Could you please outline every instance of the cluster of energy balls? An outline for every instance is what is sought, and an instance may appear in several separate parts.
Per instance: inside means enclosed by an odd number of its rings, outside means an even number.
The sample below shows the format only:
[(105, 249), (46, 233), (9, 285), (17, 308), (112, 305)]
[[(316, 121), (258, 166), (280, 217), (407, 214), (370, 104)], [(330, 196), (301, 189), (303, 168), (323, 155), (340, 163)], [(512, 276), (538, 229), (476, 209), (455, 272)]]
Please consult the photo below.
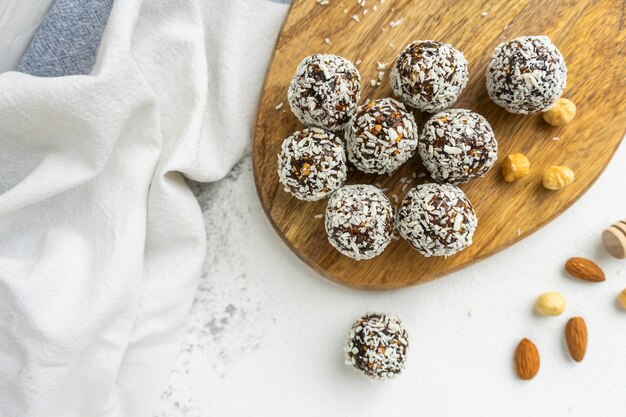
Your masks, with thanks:
[[(330, 244), (342, 254), (356, 260), (370, 259), (382, 253), (396, 232), (423, 256), (451, 256), (470, 246), (478, 221), (472, 204), (458, 185), (484, 176), (498, 159), (498, 144), (489, 122), (481, 115), (466, 109), (450, 109), (458, 99), (468, 82), (468, 63), (462, 52), (445, 43), (429, 40), (412, 42), (400, 52), (390, 72), (390, 84), (396, 98), (381, 98), (360, 105), (361, 77), (355, 65), (348, 59), (331, 54), (316, 54), (305, 58), (299, 65), (288, 90), (288, 102), (293, 113), (307, 128), (296, 132), (284, 140), (278, 159), (278, 176), (285, 190), (300, 200), (313, 201), (329, 197), (325, 217), (325, 227)], [(565, 88), (567, 70), (563, 57), (554, 44), (545, 36), (525, 36), (498, 45), (487, 65), (486, 84), (490, 99), (509, 112), (524, 114), (550, 110)], [(348, 164), (367, 174), (391, 174), (417, 154), (433, 182), (409, 189), (397, 211), (382, 190), (372, 185), (345, 185), (348, 177)], [(351, 362), (358, 367), (364, 360), (359, 354), (378, 360), (363, 347), (351, 347)], [(419, 131), (411, 109), (433, 114)], [(385, 374), (396, 372), (375, 363), (364, 372), (369, 375), (381, 368)]]
[[(468, 79), (468, 63), (462, 52), (445, 43), (428, 40), (411, 42), (398, 56), (390, 73), (390, 84), (396, 98), (377, 99), (359, 106), (361, 91), (361, 76), (352, 61), (335, 55), (317, 54), (305, 58), (299, 65), (287, 93), (292, 112), (307, 128), (296, 132), (284, 140), (278, 159), (278, 175), (285, 190), (300, 200), (313, 201), (329, 197), (325, 217), (325, 227), (330, 244), (342, 254), (356, 260), (370, 259), (382, 253), (396, 232), (423, 256), (451, 256), (470, 246), (478, 221), (472, 204), (458, 185), (485, 175), (498, 159), (498, 144), (490, 124), (483, 116), (466, 109), (451, 109), (466, 86)], [(488, 94), (495, 103), (512, 113), (526, 114), (549, 110), (561, 95), (566, 84), (567, 69), (562, 54), (546, 36), (525, 36), (498, 45), (487, 65), (486, 82)], [(409, 344), (407, 332), (398, 318), (390, 314), (371, 313), (360, 318), (351, 328), (345, 350), (346, 362), (372, 379), (387, 379), (399, 374), (404, 367)], [(433, 181), (409, 189), (397, 211), (381, 189), (370, 184), (346, 185), (349, 164), (367, 174), (391, 174), (416, 154)], [(405, 105), (415, 110), (433, 114), (419, 132), (413, 113)]]

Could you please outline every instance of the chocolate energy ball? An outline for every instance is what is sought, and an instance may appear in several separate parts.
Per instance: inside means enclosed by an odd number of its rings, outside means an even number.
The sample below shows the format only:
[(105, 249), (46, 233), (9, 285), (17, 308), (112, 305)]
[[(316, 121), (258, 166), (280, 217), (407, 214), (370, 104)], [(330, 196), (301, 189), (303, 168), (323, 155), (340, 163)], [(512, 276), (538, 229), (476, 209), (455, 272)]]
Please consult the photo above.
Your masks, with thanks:
[(410, 190), (405, 197), (398, 212), (396, 227), (401, 236), (414, 248), (426, 257), (435, 256), (449, 256), (459, 252), (471, 245), (473, 235), (478, 223), (476, 215), (470, 202), (461, 189), (449, 184), (442, 184), (428, 183), (416, 187)]
[(299, 64), (288, 91), (288, 100), (292, 111), (303, 124), (333, 130), (339, 130), (344, 128), (356, 111), (357, 105), (360, 98), (360, 74), (352, 62), (347, 59), (335, 55), (325, 54), (316, 54), (306, 58)]
[(345, 152), (342, 142), (336, 135), (318, 128), (308, 128), (294, 133), (283, 141), (281, 152), (278, 156), (278, 176), (285, 190), (300, 200), (311, 201), (322, 199), (332, 192), (343, 186), (347, 178), (347, 169)]
[(408, 335), (401, 322), (395, 315), (372, 313), (364, 316), (354, 323), (350, 331), (347, 344), (344, 349), (346, 356), (346, 362), (372, 379), (386, 379), (393, 378), (404, 369), (407, 352), (409, 346)]
[(394, 226), (394, 210), (389, 200), (379, 188), (371, 185), (348, 185), (337, 190), (328, 201), (325, 217), (325, 226), (329, 241), (340, 253), (356, 260), (363, 260), (372, 258), (382, 253), (392, 238)]
[(467, 84), (468, 76), (468, 65), (467, 61), (462, 53), (450, 45), (435, 41), (426, 40), (412, 42), (400, 53), (390, 73), (391, 81), (391, 86), (395, 94), (400, 97), (408, 105), (422, 111), (433, 113), (443, 110), (454, 104)]
[(358, 169), (366, 173), (387, 174), (396, 170), (413, 155), (417, 146), (418, 137), (417, 126), (413, 115), (407, 111), (402, 103), (390, 98), (383, 98), (359, 107), (355, 116), (346, 129), (346, 134), (348, 158)]
[(560, 96), (566, 86), (567, 70), (563, 56), (547, 36), (523, 36), (501, 44), (496, 47), (487, 65), (486, 84), (490, 98), (497, 104), (512, 113), (526, 114), (549, 110)]
[(448, 182), (454, 184), (464, 183), (484, 175), (493, 165), (497, 159), (498, 145), (492, 128), (484, 117), (468, 110), (460, 109), (453, 109), (436, 114), (426, 122), (418, 146), (419, 153), (424, 164), (434, 180), (438, 182)]

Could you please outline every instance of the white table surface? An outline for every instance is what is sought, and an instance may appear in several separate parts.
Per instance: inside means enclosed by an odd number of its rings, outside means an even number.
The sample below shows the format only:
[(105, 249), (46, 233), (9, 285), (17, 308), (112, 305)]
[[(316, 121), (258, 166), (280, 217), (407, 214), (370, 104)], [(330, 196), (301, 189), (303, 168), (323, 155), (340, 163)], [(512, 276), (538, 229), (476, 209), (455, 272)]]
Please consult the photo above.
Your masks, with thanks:
[[(262, 211), (255, 190), (249, 157), (239, 164), (227, 179), (215, 184), (194, 186), (206, 216), (209, 246), (205, 270), (195, 301), (187, 339), (157, 415), (161, 417), (196, 416), (461, 416), (582, 416), (623, 417), (626, 413), (626, 310), (619, 309), (616, 296), (626, 287), (626, 262), (609, 257), (601, 245), (600, 232), (613, 222), (626, 217), (626, 148), (622, 146), (600, 179), (574, 206), (541, 230), (513, 246), (469, 268), (424, 285), (388, 292), (365, 292), (344, 287), (323, 278), (298, 259), (277, 236)], [(344, 364), (342, 347), (352, 322), (367, 311), (395, 312), (407, 326), (411, 344), (405, 372), (392, 381), (371, 382)], [(513, 351), (522, 337), (532, 338), (541, 353), (541, 372), (527, 383), (516, 378), (513, 367)], [(570, 360), (562, 335), (566, 321), (575, 314), (585, 317), (589, 331), (589, 347), (583, 363)], [(567, 277), (562, 267), (570, 256), (591, 257), (604, 268), (608, 281), (594, 285)], [(564, 315), (547, 319), (533, 312), (534, 299), (544, 291), (560, 291), (569, 303)], [(563, 132), (561, 141), (576, 132)]]

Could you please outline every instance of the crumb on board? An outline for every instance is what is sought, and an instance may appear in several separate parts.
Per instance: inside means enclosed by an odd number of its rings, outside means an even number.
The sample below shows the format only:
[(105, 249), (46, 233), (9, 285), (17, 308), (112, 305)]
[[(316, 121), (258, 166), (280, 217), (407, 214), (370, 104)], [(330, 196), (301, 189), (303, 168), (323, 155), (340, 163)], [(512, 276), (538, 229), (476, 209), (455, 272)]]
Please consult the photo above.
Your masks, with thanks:
[(371, 81), (370, 79), (370, 84), (373, 88), (374, 87), (377, 85), (377, 81), (373, 79)]
[(320, 5), (325, 6), (329, 4), (329, 0), (317, 0), (317, 3)]
[(517, 232), (517, 236), (521, 236), (522, 232), (521, 228), (518, 228)]
[(360, 22), (360, 20), (358, 16), (358, 14), (357, 16), (356, 14), (352, 16), (352, 20), (353, 20), (358, 23)]
[(403, 20), (404, 19), (396, 19), (398, 20), (392, 21), (389, 24), (389, 25), (392, 29), (397, 27), (402, 24)]
[(487, 17), (488, 16), (488, 12), (484, 11), (481, 13), (482, 18), (483, 17)]
[(330, 39), (329, 38), (325, 38), (324, 41), (325, 44), (331, 45), (332, 43)]
[(355, 65), (360, 65), (362, 62), (361, 58), (360, 60), (359, 58), (355, 63)]
[(561, 139), (558, 137), (554, 137), (553, 136), (552, 141), (558, 141)]
[(279, 104), (275, 106), (275, 109), (278, 110), (282, 108), (284, 104), (285, 103), (281, 102)]
[(315, 217), (313, 218), (318, 219), (322, 219), (324, 216), (324, 214), (317, 214), (313, 216)]

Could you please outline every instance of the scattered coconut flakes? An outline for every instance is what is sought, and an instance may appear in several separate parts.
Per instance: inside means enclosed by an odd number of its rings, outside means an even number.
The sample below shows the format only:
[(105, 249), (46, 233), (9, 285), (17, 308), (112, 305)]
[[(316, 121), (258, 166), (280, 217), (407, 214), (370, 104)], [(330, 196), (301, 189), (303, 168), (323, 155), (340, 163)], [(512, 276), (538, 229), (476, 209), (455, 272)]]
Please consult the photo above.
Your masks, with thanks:
[(372, 87), (376, 86), (377, 82), (376, 80), (372, 79), (371, 81), (370, 79), (370, 84)]
[(391, 21), (389, 24), (389, 25), (392, 29), (398, 27), (401, 23), (402, 25), (403, 19), (398, 19), (394, 21)]
[(344, 11), (344, 14), (346, 14), (348, 13), (348, 9), (344, 9), (343, 13)]
[(315, 217), (313, 218), (318, 219), (322, 219), (324, 216), (324, 214), (317, 214), (313, 216)]
[(377, 70), (381, 71), (386, 69), (386, 68), (388, 64), (386, 63), (377, 62)]
[(360, 21), (359, 17), (355, 14), (356, 15), (353, 15), (351, 19), (358, 23), (360, 22)]
[(360, 60), (359, 58), (355, 63), (355, 65), (360, 65), (362, 62), (361, 58)]
[(378, 74), (378, 80), (381, 81), (383, 80), (385, 73), (384, 71), (379, 71)]
[(558, 141), (561, 139), (558, 137), (554, 137), (553, 136), (552, 141)]
[(329, 38), (325, 38), (324, 41), (324, 43), (330, 45), (332, 44), (330, 39)]
[(367, 16), (368, 10), (368, 9), (364, 9), (363, 12), (364, 17), (366, 14)]
[(517, 232), (517, 236), (521, 236), (522, 232), (521, 228), (518, 228)]
[(372, 11), (375, 12), (377, 11), (377, 5), (375, 5), (372, 7)]
[(484, 11), (481, 13), (482, 18), (483, 17), (487, 17), (488, 16), (488, 12)]
[(394, 48), (396, 46), (392, 43), (390, 43), (388, 44), (390, 48)]
[(275, 106), (275, 109), (278, 110), (282, 108), (284, 104), (285, 103), (281, 102), (279, 104)]
[(317, 0), (317, 3), (320, 5), (325, 6), (329, 4), (329, 0)]

